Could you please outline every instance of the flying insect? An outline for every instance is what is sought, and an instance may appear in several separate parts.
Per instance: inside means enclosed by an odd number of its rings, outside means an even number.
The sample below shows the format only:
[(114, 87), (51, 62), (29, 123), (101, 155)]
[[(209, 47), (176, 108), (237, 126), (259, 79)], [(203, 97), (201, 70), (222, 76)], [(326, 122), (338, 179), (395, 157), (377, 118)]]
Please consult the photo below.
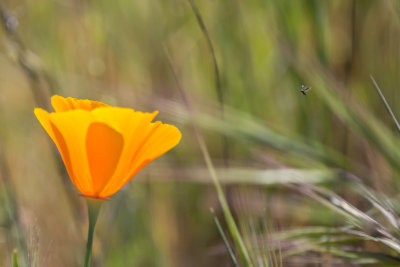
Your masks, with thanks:
[(308, 90), (312, 89), (310, 88), (312, 87), (307, 87), (303, 85), (302, 84), (300, 91), (303, 95), (307, 95)]

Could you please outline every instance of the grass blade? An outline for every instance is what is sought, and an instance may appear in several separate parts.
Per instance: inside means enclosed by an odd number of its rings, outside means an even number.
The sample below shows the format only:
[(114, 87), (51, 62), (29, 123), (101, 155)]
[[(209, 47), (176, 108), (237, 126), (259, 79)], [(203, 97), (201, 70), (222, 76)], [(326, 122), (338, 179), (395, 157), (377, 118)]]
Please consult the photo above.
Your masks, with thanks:
[(216, 224), (218, 230), (223, 240), (229, 255), (231, 259), (233, 264), (235, 267), (239, 267), (235, 256), (233, 251), (225, 234), (219, 221), (218, 217), (214, 214), (214, 210), (212, 209), (211, 208), (212, 215), (213, 213), (214, 220)]
[(396, 125), (397, 128), (400, 133), (400, 125), (393, 112), (390, 107), (390, 106), (387, 101), (380, 88), (372, 75), (370, 75), (370, 78), (374, 86), (383, 102), (386, 108), (393, 120)]
[(202, 154), (217, 192), (218, 198), (222, 208), (228, 226), (235, 244), (238, 250), (239, 254), (244, 266), (252, 267), (253, 265), (250, 259), (249, 254), (245, 245), (242, 238), (236, 223), (230, 210), (228, 203), (226, 199), (221, 185), (217, 177), (215, 169), (210, 156), (205, 142), (195, 122), (194, 115), (193, 111), (186, 93), (180, 84), (177, 74), (167, 51), (166, 52), (167, 58), (177, 86), (180, 92), (186, 108), (189, 115), (191, 119), (192, 126), (198, 143)]

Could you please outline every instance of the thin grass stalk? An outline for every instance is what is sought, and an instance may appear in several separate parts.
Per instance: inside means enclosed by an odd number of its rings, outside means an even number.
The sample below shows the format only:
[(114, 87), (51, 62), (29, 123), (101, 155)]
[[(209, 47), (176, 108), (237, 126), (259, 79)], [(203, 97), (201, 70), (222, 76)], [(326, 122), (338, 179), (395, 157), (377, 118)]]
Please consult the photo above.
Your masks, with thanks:
[(229, 255), (230, 255), (232, 262), (235, 267), (239, 267), (237, 260), (226, 236), (220, 223), (218, 217), (214, 214), (214, 210), (212, 208), (211, 211), (213, 214), (214, 220), (216, 224), (218, 230), (222, 238), (227, 249)]
[(400, 152), (397, 148), (397, 144), (391, 132), (377, 119), (367, 111), (362, 109), (356, 104), (350, 105), (344, 102), (341, 96), (341, 92), (345, 91), (344, 86), (339, 82), (334, 77), (313, 54), (309, 53), (302, 54), (301, 58), (297, 57), (293, 46), (277, 31), (273, 33), (273, 38), (280, 49), (282, 57), (292, 66), (299, 76), (304, 77), (304, 80), (312, 82), (313, 86), (319, 89), (314, 91), (341, 121), (348, 126), (367, 138), (398, 171), (400, 168), (400, 164), (398, 160), (400, 157)]
[[(221, 114), (221, 119), (224, 120), (224, 101), (225, 103), (224, 91), (221, 84), (220, 72), (216, 56), (215, 49), (213, 44), (209, 33), (204, 21), (198, 8), (194, 2), (194, 0), (188, 0), (189, 3), (198, 23), (201, 30), (207, 42), (208, 47), (211, 55), (213, 66), (215, 78), (215, 88), (217, 93)], [(228, 140), (226, 134), (222, 133), (222, 151), (224, 159), (225, 166), (228, 167), (229, 157), (229, 145)]]
[(223, 212), (229, 228), (236, 245), (237, 245), (242, 259), (244, 262), (245, 266), (253, 266), (250, 259), (247, 249), (243, 241), (238, 228), (231, 212), (223, 191), (222, 187), (219, 182), (213, 165), (207, 149), (204, 141), (198, 131), (196, 135), (200, 147), (205, 161), (208, 169), (209, 169), (210, 175), (216, 188), (219, 201), (222, 207)]
[[(328, 165), (342, 167), (347, 166), (343, 163), (349, 160), (339, 152), (320, 143), (316, 142), (307, 145), (293, 138), (289, 138), (272, 130), (260, 120), (249, 116), (248, 114), (229, 108), (225, 105), (225, 116), (223, 120), (210, 113), (203, 112), (195, 114), (195, 119), (199, 127), (213, 130), (235, 139), (239, 142), (248, 143), (255, 143), (259, 145), (271, 147), (278, 150), (287, 151), (290, 153), (309, 157), (315, 160), (320, 161)], [(172, 114), (179, 117), (186, 123), (191, 123), (191, 118), (187, 113), (185, 108), (175, 101), (165, 102)]]
[(224, 106), (223, 108), (224, 100), (224, 93), (222, 89), (220, 75), (220, 71), (218, 65), (217, 58), (216, 60), (215, 50), (209, 33), (202, 17), (199, 10), (198, 9), (193, 0), (188, 0), (189, 3), (195, 16), (201, 30), (207, 42), (207, 45), (210, 51), (210, 52), (212, 59), (215, 76), (215, 84), (217, 93), (222, 115), (223, 117), (223, 112)]
[[(271, 253), (268, 255), (272, 258), (273, 262), (273, 266), (279, 266), (278, 263), (277, 256), (276, 258), (275, 248), (272, 248)], [(272, 253), (272, 257), (271, 255)]]
[(0, 187), (2, 198), (3, 207), (6, 211), (8, 223), (8, 233), (13, 239), (20, 251), (22, 264), (25, 265), (26, 263), (27, 250), (26, 243), (24, 228), (19, 215), (17, 205), (16, 194), (16, 190), (13, 184), (11, 179), (11, 175), (5, 156), (5, 152), (2, 146), (2, 142), (0, 140)]
[(195, 117), (193, 111), (186, 93), (180, 83), (176, 72), (169, 55), (167, 49), (165, 49), (166, 55), (170, 68), (179, 91), (181, 95), (185, 106), (189, 115), (190, 119), (195, 135), (208, 170), (213, 182), (217, 192), (218, 198), (222, 208), (228, 226), (235, 244), (237, 246), (239, 254), (244, 266), (251, 267), (253, 266), (250, 259), (249, 254), (241, 236), (239, 230), (231, 212), (223, 191), (222, 187), (217, 177), (215, 169), (210, 156), (208, 152), (207, 147), (203, 138), (195, 122)]
[(400, 125), (388, 103), (380, 88), (372, 75), (370, 75), (370, 78), (374, 86), (378, 93), (386, 108), (393, 120), (396, 125), (398, 131), (400, 132)]
[(240, 218), (239, 217), (238, 222), (239, 228), (241, 232), (243, 239), (244, 245), (248, 248), (249, 257), (252, 262), (256, 266), (260, 265), (259, 264), (258, 260), (257, 262), (256, 252), (253, 246), (252, 245), (252, 233), (249, 224), (247, 220), (240, 220)]
[(283, 267), (283, 262), (282, 251), (280, 241), (280, 239), (278, 239), (278, 245), (279, 261), (280, 265), (278, 266)]
[(271, 263), (270, 252), (270, 247), (268, 241), (269, 241), (267, 225), (266, 221), (266, 217), (262, 220), (263, 228), (265, 232), (262, 236), (261, 234), (262, 243), (263, 255), (264, 265), (268, 267), (269, 267)]

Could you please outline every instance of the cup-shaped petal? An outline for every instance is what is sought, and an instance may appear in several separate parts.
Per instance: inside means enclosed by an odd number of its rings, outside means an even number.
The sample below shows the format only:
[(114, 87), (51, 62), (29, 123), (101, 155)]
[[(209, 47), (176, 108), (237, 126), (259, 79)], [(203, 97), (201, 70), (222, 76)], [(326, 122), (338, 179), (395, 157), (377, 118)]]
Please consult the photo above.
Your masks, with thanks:
[(94, 122), (89, 126), (86, 137), (86, 151), (94, 192), (97, 196), (101, 193), (104, 187), (108, 182), (114, 173), (120, 158), (124, 143), (122, 135), (106, 124), (98, 122)]
[(71, 110), (80, 109), (91, 111), (92, 110), (99, 107), (105, 107), (110, 106), (101, 102), (84, 99), (78, 99), (69, 97), (67, 98), (58, 95), (54, 95), (51, 99), (51, 103), (56, 113), (57, 112), (63, 112)]
[(150, 162), (163, 154), (178, 144), (181, 138), (181, 132), (174, 126), (152, 121), (158, 112), (148, 113), (135, 111), (128, 108), (112, 107), (100, 102), (70, 98), (64, 98), (60, 96), (52, 96), (52, 104), (56, 112), (50, 113), (42, 109), (35, 109), (35, 114), (43, 127), (57, 146), (72, 181), (83, 195), (91, 197), (106, 198), (114, 194), (141, 169)]

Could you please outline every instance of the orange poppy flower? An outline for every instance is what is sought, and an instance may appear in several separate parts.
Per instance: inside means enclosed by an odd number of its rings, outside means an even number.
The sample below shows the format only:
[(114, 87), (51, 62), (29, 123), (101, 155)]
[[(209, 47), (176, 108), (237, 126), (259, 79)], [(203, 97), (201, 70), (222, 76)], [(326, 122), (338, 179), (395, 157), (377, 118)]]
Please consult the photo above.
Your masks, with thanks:
[(152, 121), (158, 112), (148, 113), (136, 111), (128, 108), (113, 107), (103, 103), (89, 100), (80, 100), (70, 97), (66, 98), (55, 95), (50, 99), (55, 112), (51, 113), (39, 108), (34, 109), (36, 117), (57, 146), (70, 177), (73, 183), (84, 196), (104, 199), (114, 194), (122, 188), (136, 173), (153, 160), (157, 158), (178, 144), (181, 138), (181, 133), (175, 126)]

